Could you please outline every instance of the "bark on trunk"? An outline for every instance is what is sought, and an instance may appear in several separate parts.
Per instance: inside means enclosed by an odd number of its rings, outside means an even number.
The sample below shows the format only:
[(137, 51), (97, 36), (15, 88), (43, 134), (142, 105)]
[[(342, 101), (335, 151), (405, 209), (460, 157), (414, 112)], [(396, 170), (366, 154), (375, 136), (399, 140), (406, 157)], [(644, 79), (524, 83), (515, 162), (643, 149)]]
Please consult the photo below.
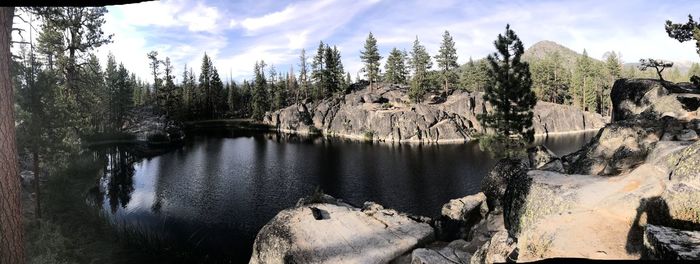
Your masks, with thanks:
[(25, 263), (21, 205), (21, 188), (18, 170), (17, 153), (15, 137), (14, 110), (14, 99), (9, 67), (11, 58), (10, 47), (12, 24), (14, 13), (14, 7), (1, 7), (0, 12), (0, 136), (0, 263)]

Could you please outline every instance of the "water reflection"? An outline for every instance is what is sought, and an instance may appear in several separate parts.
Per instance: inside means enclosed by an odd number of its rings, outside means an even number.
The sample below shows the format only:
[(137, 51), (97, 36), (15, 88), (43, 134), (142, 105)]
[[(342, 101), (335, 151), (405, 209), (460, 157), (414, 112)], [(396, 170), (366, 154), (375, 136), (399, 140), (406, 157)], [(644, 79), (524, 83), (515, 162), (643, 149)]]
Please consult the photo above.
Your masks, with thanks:
[[(96, 198), (106, 218), (122, 228), (154, 234), (159, 238), (196, 250), (236, 261), (245, 261), (249, 257), (253, 240), (257, 231), (279, 211), (294, 205), (299, 198), (309, 194), (318, 186), (328, 193), (357, 205), (369, 200), (403, 211), (426, 216), (438, 216), (441, 205), (450, 199), (478, 192), (481, 179), (495, 162), (478, 148), (476, 143), (449, 145), (427, 145), (364, 143), (347, 140), (221, 130), (214, 131), (195, 137), (179, 149), (153, 158), (139, 159), (118, 147), (101, 150), (107, 161), (100, 182), (100, 196)], [(542, 142), (561, 155), (582, 145), (592, 134), (541, 138)]]

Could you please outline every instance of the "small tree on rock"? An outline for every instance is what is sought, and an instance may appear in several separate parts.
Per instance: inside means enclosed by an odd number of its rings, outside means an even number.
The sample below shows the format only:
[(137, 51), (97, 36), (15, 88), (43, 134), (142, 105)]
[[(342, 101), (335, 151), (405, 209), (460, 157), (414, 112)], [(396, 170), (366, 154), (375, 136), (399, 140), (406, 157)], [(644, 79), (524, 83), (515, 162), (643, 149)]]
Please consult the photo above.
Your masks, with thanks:
[(645, 71), (649, 68), (654, 68), (656, 71), (661, 81), (664, 81), (662, 74), (662, 73), (666, 68), (670, 68), (673, 66), (673, 62), (668, 62), (661, 60), (657, 60), (649, 58), (650, 59), (640, 59), (640, 64), (639, 68), (641, 71)]

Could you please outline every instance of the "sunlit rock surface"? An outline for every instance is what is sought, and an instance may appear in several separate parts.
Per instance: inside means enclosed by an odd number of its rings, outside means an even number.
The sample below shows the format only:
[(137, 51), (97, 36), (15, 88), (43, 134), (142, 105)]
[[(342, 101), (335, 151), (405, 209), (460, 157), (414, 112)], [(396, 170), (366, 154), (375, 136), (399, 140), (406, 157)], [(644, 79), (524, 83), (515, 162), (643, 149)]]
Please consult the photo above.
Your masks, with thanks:
[[(365, 88), (314, 103), (294, 105), (277, 111), (266, 113), (263, 122), (281, 132), (296, 133), (320, 133), (358, 139), (394, 142), (428, 142), (439, 143), (462, 142), (472, 140), (475, 134), (486, 132), (477, 119), (477, 115), (491, 110), (491, 106), (482, 99), (482, 93), (472, 93), (456, 91), (439, 100), (417, 104), (411, 102), (407, 94), (407, 87), (385, 84), (381, 84), (371, 91)], [(598, 129), (605, 125), (606, 120), (597, 114), (582, 111), (575, 107), (543, 102), (538, 102), (534, 109), (533, 125), (536, 135), (542, 135), (575, 132)]]
[(432, 242), (434, 235), (433, 228), (427, 223), (415, 220), (417, 219), (390, 209), (385, 209), (378, 204), (367, 203), (364, 209), (355, 208), (344, 204), (319, 203), (305, 205), (281, 211), (267, 224), (261, 229), (256, 238), (250, 263), (386, 263), (419, 246)]

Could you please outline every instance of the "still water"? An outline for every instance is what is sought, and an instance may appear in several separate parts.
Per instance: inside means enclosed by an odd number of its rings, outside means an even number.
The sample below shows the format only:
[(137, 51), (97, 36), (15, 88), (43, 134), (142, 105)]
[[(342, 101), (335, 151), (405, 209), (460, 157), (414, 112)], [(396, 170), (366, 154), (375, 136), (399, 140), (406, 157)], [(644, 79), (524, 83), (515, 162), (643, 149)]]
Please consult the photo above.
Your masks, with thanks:
[[(441, 206), (449, 200), (478, 192), (481, 180), (495, 162), (474, 143), (450, 145), (432, 145), (365, 143), (338, 139), (308, 138), (285, 135), (226, 131), (212, 132), (192, 139), (181, 148), (156, 157), (139, 159), (118, 148), (103, 150), (109, 161), (105, 167), (95, 192), (90, 199), (102, 211), (102, 215), (114, 226), (132, 233), (143, 233), (160, 241), (170, 241), (209, 255), (244, 263), (249, 257), (256, 232), (279, 211), (294, 205), (299, 198), (311, 194), (318, 186), (326, 193), (360, 206), (364, 201), (375, 201), (385, 206), (414, 214), (429, 216), (439, 216)], [(586, 143), (596, 132), (537, 138), (559, 155), (570, 153)]]

